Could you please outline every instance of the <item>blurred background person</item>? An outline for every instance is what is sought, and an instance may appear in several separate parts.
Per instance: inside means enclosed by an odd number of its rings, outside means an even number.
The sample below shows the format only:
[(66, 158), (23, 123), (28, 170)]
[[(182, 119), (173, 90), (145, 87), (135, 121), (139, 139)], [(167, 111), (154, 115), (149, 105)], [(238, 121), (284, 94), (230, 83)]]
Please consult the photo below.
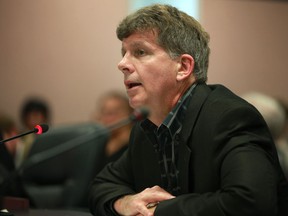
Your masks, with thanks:
[[(51, 112), (50, 107), (47, 101), (40, 97), (28, 97), (24, 102), (20, 109), (20, 118), (22, 126), (22, 131), (25, 132), (31, 130), (33, 130), (36, 125), (41, 124), (48, 124), (48, 126), (51, 122)], [(24, 159), (25, 160), (28, 154), (35, 139), (35, 135), (36, 134), (32, 133), (23, 137), (22, 138), (23, 143), (21, 151), (20, 149), (19, 151), (23, 153), (21, 157), (22, 163)]]
[[(28, 197), (25, 191), (23, 188), (22, 183), (17, 172), (17, 150), (22, 143), (19, 138), (4, 142), (0, 144), (0, 198), (5, 196), (22, 197)], [(0, 140), (4, 140), (18, 135), (18, 130), (15, 121), (9, 116), (3, 113), (0, 113)]]
[[(9, 116), (3, 113), (0, 113), (0, 126), (1, 136), (1, 140), (10, 138), (14, 136), (18, 135), (18, 132), (16, 124), (13, 119)], [(5, 147), (5, 148), (11, 157), (12, 158), (14, 158), (15, 158), (16, 154), (17, 144), (19, 141), (19, 139), (15, 139), (10, 141), (8, 141), (0, 144), (3, 144), (0, 146)], [(14, 159), (13, 159), (13, 163), (14, 163)]]
[(279, 159), (283, 170), (285, 174), (288, 180), (288, 143), (286, 137), (283, 136), (287, 122), (287, 114), (285, 108), (281, 102), (277, 98), (258, 92), (250, 92), (243, 95), (241, 97), (250, 103), (257, 108), (262, 115), (267, 124), (274, 139), (278, 153)]
[(283, 131), (281, 137), (288, 142), (288, 102), (286, 101), (282, 98), (276, 98), (278, 102), (283, 108), (285, 112), (286, 117), (285, 122), (284, 130)]
[[(133, 110), (130, 106), (128, 98), (125, 93), (117, 90), (113, 90), (106, 93), (98, 100), (96, 110), (93, 117), (94, 121), (99, 123), (106, 127), (128, 117), (132, 114)], [(122, 154), (127, 148), (129, 140), (130, 132), (132, 127), (132, 123), (127, 125), (126, 125), (112, 131), (111, 132), (110, 137), (106, 145), (105, 152), (103, 156), (103, 160), (102, 160), (105, 164), (109, 162), (114, 161), (119, 158)]]

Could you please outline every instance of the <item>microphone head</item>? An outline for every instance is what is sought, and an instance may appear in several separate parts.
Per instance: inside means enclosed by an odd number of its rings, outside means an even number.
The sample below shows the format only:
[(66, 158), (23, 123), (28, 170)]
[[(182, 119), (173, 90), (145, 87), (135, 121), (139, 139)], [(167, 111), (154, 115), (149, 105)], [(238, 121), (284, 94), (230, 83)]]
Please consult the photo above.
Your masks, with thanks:
[(44, 133), (48, 131), (49, 127), (47, 124), (39, 124), (41, 125), (36, 125), (34, 128), (34, 130), (36, 134), (40, 134)]
[(144, 107), (139, 108), (135, 109), (133, 113), (130, 118), (132, 122), (133, 121), (140, 121), (146, 119), (149, 115), (150, 112), (148, 108)]

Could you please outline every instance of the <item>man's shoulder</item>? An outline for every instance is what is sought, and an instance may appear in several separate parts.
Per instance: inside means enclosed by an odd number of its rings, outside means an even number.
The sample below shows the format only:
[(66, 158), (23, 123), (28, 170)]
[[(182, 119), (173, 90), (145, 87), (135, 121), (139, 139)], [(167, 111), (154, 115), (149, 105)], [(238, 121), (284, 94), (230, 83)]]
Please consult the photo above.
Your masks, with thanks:
[(223, 93), (235, 95), (235, 93), (229, 88), (222, 84), (207, 84), (203, 86), (206, 86), (206, 88), (210, 89), (211, 92), (216, 93)]
[(234, 91), (224, 85), (220, 84), (204, 84), (199, 85), (199, 88), (209, 93), (209, 97), (217, 97), (221, 96), (221, 98), (225, 98), (236, 99), (242, 101), (243, 101), (243, 99), (235, 93), (234, 92)]
[(198, 89), (195, 93), (202, 96), (199, 97), (205, 97), (205, 101), (204, 99), (203, 104), (204, 106), (208, 106), (213, 110), (217, 109), (217, 107), (221, 109), (226, 108), (246, 107), (251, 107), (248, 102), (236, 94), (231, 90), (225, 86), (220, 84), (204, 84), (206, 85), (201, 84), (203, 85), (198, 85)]

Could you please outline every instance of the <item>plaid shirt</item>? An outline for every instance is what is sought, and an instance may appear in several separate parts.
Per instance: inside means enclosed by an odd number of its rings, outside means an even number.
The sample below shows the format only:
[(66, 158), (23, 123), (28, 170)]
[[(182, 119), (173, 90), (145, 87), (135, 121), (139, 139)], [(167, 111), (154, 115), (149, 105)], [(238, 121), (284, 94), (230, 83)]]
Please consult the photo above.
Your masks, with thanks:
[(141, 125), (150, 141), (152, 142), (155, 149), (155, 151), (158, 155), (158, 162), (160, 167), (161, 173), (162, 187), (172, 194), (177, 195), (180, 190), (178, 182), (179, 170), (178, 172), (176, 161), (177, 163), (178, 156), (179, 134), (182, 128), (182, 124), (187, 108), (188, 104), (190, 103), (194, 88), (195, 88), (196, 84), (193, 84), (181, 98), (173, 109), (168, 115), (160, 126), (158, 127), (147, 119), (148, 120), (143, 121)]

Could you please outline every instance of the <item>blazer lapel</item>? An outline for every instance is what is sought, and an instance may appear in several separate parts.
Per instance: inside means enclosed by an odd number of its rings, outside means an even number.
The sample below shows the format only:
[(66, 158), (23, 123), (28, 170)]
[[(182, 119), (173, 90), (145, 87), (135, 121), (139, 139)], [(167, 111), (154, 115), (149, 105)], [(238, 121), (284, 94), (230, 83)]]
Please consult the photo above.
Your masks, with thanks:
[(187, 142), (192, 133), (192, 131), (196, 122), (199, 111), (200, 112), (201, 108), (209, 94), (212, 90), (205, 84), (198, 84), (194, 90), (192, 98), (185, 115), (182, 130), (179, 136), (176, 141), (179, 142), (178, 171), (179, 169), (179, 178), (180, 194), (184, 194), (189, 192), (189, 175), (190, 171), (189, 170), (190, 158), (191, 154), (190, 143)]

